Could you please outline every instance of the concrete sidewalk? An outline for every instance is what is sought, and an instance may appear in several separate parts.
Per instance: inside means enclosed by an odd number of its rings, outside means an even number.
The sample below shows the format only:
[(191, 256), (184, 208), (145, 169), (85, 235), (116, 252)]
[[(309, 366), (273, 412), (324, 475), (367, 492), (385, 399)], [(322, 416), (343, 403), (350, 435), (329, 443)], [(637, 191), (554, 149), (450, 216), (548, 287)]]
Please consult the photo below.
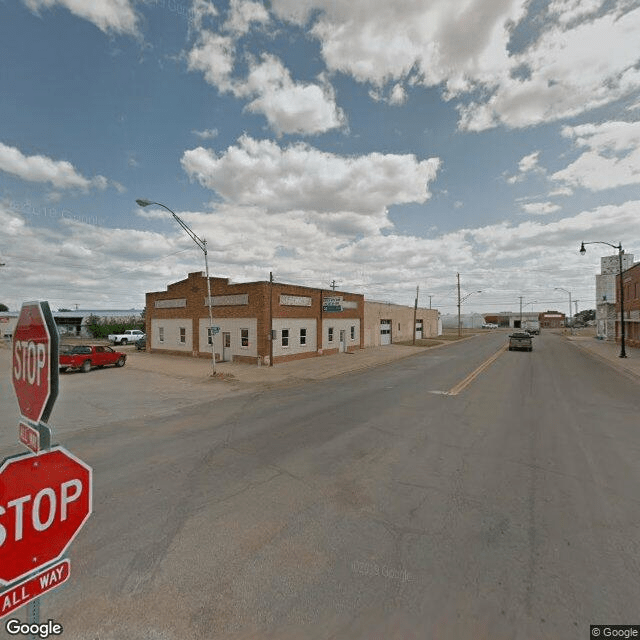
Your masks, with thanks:
[[(417, 354), (429, 349), (437, 349), (440, 345), (432, 347), (393, 345), (382, 347), (372, 347), (352, 353), (343, 353), (291, 361), (270, 367), (226, 362), (216, 363), (216, 376), (211, 382), (219, 382), (237, 383), (242, 386), (249, 385), (282, 386), (306, 380), (319, 380), (388, 363)], [(202, 380), (211, 379), (211, 360), (207, 358), (196, 358), (185, 356), (150, 353), (121, 349), (127, 353), (127, 367), (143, 371), (164, 374), (176, 378), (193, 378)]]
[(599, 340), (592, 336), (577, 336), (565, 335), (565, 339), (569, 341), (615, 369), (636, 380), (640, 380), (640, 349), (630, 347), (626, 346), (627, 358), (620, 358), (620, 345), (612, 341)]

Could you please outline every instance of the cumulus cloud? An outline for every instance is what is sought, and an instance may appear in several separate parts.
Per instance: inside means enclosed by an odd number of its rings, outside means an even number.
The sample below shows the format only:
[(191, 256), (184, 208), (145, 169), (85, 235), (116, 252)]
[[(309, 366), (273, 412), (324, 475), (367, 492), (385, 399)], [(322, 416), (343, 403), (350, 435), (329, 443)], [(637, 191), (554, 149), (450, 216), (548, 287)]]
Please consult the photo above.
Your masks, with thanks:
[(295, 83), (281, 61), (271, 55), (263, 54), (259, 63), (252, 63), (246, 82), (236, 84), (235, 95), (256, 96), (246, 107), (250, 111), (263, 113), (271, 126), (278, 134), (284, 133), (311, 134), (320, 133), (341, 126), (344, 121), (344, 114), (336, 105), (334, 92), (326, 81), (323, 85)]
[(329, 82), (322, 78), (319, 83), (306, 83), (294, 82), (289, 72), (279, 59), (269, 54), (263, 54), (259, 61), (251, 58), (246, 78), (234, 78), (232, 74), (235, 63), (235, 39), (231, 36), (220, 35), (209, 31), (202, 31), (197, 43), (188, 54), (188, 70), (203, 72), (206, 80), (223, 92), (230, 92), (240, 98), (250, 99), (246, 110), (264, 114), (276, 134), (316, 134), (341, 126), (345, 119), (342, 110), (337, 107), (334, 92)]
[(530, 172), (544, 173), (544, 170), (538, 163), (540, 151), (536, 151), (522, 158), (518, 164), (518, 173), (507, 178), (508, 183), (513, 184), (522, 181)]
[(558, 211), (561, 207), (554, 203), (550, 202), (532, 202), (530, 203), (526, 203), (522, 205), (522, 208), (526, 213), (534, 215), (547, 215)]
[(573, 163), (550, 176), (553, 180), (571, 187), (583, 187), (592, 191), (597, 191), (640, 183), (640, 122), (625, 122), (613, 121), (599, 124), (587, 124), (571, 127), (564, 127), (562, 131), (563, 136), (572, 140), (577, 147), (587, 149)]
[(56, 6), (62, 6), (78, 17), (89, 21), (106, 33), (115, 33), (133, 35), (137, 33), (138, 16), (129, 0), (104, 0), (96, 1), (74, 0), (23, 0), (24, 4), (32, 11), (37, 13), (43, 8), (50, 9)]
[[(640, 9), (632, 3), (607, 3), (597, 0), (555, 0), (542, 14), (539, 5), (524, 0), (470, 0), (463, 2), (440, 0), (391, 3), (381, 0), (356, 0), (340, 3), (333, 0), (272, 0), (272, 8), (278, 17), (308, 28), (319, 41), (324, 59), (329, 69), (346, 73), (379, 89), (388, 83), (398, 84), (407, 83), (432, 87), (443, 86), (445, 98), (459, 100), (460, 128), (477, 131), (503, 124), (509, 127), (524, 127), (576, 115), (631, 94), (640, 88), (640, 73), (637, 35), (640, 30)], [(541, 34), (519, 50), (514, 50), (512, 39), (514, 27), (526, 20), (536, 22)]]
[(269, 20), (269, 15), (262, 3), (246, 0), (231, 0), (229, 14), (227, 21), (225, 22), (224, 29), (240, 35), (248, 32), (252, 23), (266, 24)]
[(217, 128), (212, 129), (198, 130), (192, 130), (193, 134), (203, 139), (209, 139), (214, 138), (218, 136), (219, 132)]
[(436, 157), (420, 161), (412, 154), (403, 155), (374, 153), (356, 157), (340, 156), (319, 150), (303, 143), (294, 144), (284, 148), (269, 140), (257, 140), (245, 135), (220, 155), (201, 147), (186, 151), (181, 160), (183, 167), (190, 177), (218, 193), (229, 202), (262, 206), (272, 211), (305, 210), (320, 212), (333, 212), (348, 211), (364, 214), (375, 213), (392, 204), (426, 201), (430, 196), (428, 184), (435, 179), (440, 163)]
[(231, 76), (235, 62), (235, 41), (232, 37), (218, 34), (209, 30), (201, 30), (196, 45), (187, 53), (188, 70), (193, 71), (201, 71), (208, 83), (223, 91), (232, 91), (232, 83)]
[(107, 187), (108, 181), (105, 177), (98, 175), (90, 180), (80, 175), (69, 161), (57, 161), (42, 155), (25, 156), (19, 149), (0, 143), (0, 170), (18, 177), (27, 181), (49, 183), (57, 189), (78, 189), (87, 190), (92, 187), (102, 190)]

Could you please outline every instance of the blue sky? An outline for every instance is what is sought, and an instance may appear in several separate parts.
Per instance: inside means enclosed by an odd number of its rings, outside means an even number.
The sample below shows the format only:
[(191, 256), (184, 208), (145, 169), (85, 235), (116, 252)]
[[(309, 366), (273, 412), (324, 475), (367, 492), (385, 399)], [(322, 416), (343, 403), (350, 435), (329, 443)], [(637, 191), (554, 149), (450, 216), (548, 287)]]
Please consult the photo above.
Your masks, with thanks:
[(403, 0), (274, 0), (268, 1), (0, 0), (0, 221), (1, 301), (16, 310), (24, 300), (47, 299), (54, 308), (142, 308), (145, 295), (204, 267), (202, 253), (162, 208), (138, 208), (136, 197), (165, 203), (209, 243), (211, 273), (236, 282), (267, 279), (270, 271), (280, 281), (327, 288), (334, 279), (343, 290), (364, 293), (367, 298), (411, 305), (419, 284), (423, 307), (431, 303), (447, 314), (456, 311), (456, 272), (461, 274), (462, 294), (482, 289), (465, 302), (465, 311), (492, 312), (518, 308), (522, 295), (528, 310), (568, 309), (568, 296), (554, 288), (570, 289), (579, 309), (593, 308), (599, 257), (612, 253), (605, 245), (594, 245), (583, 258), (577, 253), (581, 240), (619, 242), (640, 259), (640, 6), (629, 0)]

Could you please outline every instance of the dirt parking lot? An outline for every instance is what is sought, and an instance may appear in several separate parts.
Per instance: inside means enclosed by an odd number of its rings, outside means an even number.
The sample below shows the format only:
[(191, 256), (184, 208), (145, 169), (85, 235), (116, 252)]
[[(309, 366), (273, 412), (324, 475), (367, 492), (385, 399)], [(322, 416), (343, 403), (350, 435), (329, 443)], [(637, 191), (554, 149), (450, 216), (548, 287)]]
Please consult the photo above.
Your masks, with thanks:
[[(136, 358), (141, 360), (149, 354), (136, 354), (134, 346), (120, 349), (128, 355), (128, 363), (122, 368), (108, 367), (93, 370), (88, 373), (62, 373), (59, 378), (59, 394), (49, 422), (54, 428), (54, 439), (79, 429), (98, 428), (103, 424), (137, 418), (157, 416), (177, 412), (182, 408), (231, 393), (241, 393), (249, 387), (220, 380), (210, 380), (204, 375), (183, 366), (184, 372), (180, 373), (178, 360), (170, 373), (163, 372), (159, 363), (154, 363), (158, 371), (136, 367)], [(25, 450), (17, 441), (19, 409), (11, 380), (11, 349), (4, 345), (0, 351), (0, 448), (6, 455), (6, 447), (15, 447), (16, 452)], [(207, 363), (193, 363), (200, 366)]]

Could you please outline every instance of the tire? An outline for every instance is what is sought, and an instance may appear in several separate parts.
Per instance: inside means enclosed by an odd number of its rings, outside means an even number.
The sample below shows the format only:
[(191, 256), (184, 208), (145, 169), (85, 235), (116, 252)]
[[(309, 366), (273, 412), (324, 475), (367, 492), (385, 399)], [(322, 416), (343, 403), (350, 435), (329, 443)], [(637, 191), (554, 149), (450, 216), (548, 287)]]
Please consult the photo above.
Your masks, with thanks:
[(116, 367), (120, 367), (124, 366), (125, 362), (125, 358), (124, 357), (120, 357), (116, 362), (115, 365)]
[(129, 339), (125, 338), (121, 340), (120, 344), (122, 345), (126, 345), (128, 344), (128, 340)]
[(91, 369), (91, 361), (89, 360), (85, 360), (81, 366), (80, 370), (82, 371), (80, 372), (86, 373), (90, 371)]

